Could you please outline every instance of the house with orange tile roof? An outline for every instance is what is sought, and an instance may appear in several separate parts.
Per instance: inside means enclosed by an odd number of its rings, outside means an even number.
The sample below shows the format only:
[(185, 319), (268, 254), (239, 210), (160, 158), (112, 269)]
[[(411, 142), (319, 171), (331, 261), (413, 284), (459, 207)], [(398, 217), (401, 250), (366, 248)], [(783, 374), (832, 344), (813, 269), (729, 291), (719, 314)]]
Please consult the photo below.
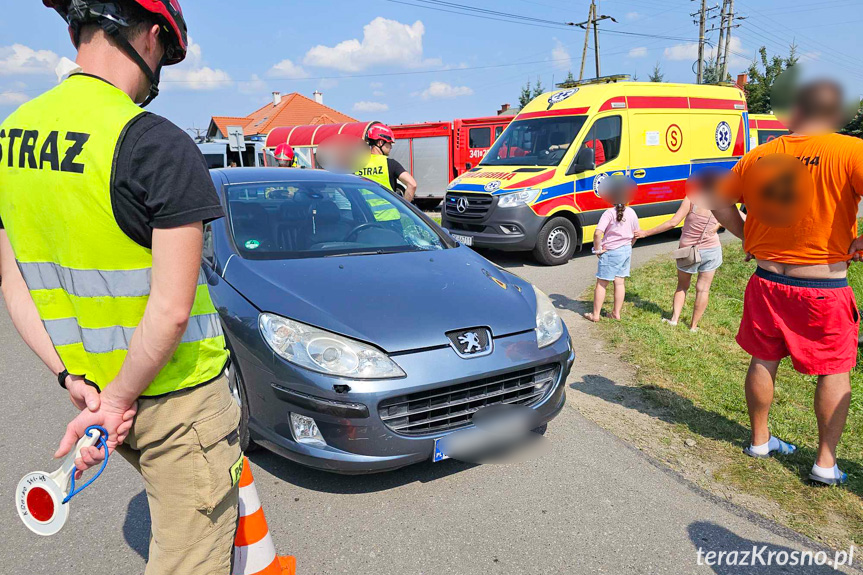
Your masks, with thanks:
[(312, 99), (295, 92), (284, 96), (279, 92), (273, 92), (273, 100), (245, 117), (227, 116), (213, 116), (207, 131), (207, 138), (226, 138), (228, 126), (242, 126), (246, 137), (266, 135), (274, 128), (283, 126), (312, 125), (353, 122), (358, 120), (323, 104), (322, 93), (316, 91)]

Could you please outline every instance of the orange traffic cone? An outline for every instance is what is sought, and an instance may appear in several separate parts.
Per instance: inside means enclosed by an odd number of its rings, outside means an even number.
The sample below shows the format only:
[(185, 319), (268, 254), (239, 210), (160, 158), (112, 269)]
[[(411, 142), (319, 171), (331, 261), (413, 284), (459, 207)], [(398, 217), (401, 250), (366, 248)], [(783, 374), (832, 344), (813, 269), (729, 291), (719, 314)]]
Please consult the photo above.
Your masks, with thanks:
[(257, 492), (248, 459), (244, 457), (243, 467), (239, 484), (239, 518), (234, 547), (234, 560), (233, 575), (296, 575), (296, 559), (292, 556), (278, 557), (271, 537)]

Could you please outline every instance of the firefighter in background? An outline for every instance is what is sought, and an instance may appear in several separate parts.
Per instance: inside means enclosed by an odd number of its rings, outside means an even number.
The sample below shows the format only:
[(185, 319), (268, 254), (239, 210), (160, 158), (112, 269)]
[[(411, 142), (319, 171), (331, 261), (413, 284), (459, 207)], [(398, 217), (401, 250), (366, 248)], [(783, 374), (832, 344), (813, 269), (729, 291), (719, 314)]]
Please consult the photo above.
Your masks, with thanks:
[(274, 152), (274, 156), (278, 163), (278, 167), (295, 167), (295, 155), (292, 147), (285, 143), (284, 143), (277, 146)]
[(394, 133), (388, 126), (378, 123), (369, 127), (365, 138), (370, 147), (370, 157), (366, 166), (357, 171), (357, 175), (369, 178), (390, 190), (399, 193), (397, 184), (401, 184), (405, 189), (403, 196), (407, 201), (412, 202), (417, 188), (416, 180), (412, 176), (398, 161), (388, 157), (395, 141)]

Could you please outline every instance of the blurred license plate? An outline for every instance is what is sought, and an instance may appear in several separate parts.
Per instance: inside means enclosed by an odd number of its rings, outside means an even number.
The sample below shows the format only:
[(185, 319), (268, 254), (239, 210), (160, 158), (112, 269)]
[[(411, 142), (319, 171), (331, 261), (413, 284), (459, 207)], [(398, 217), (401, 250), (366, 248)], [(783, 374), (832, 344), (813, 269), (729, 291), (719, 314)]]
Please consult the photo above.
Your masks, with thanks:
[(473, 238), (470, 236), (465, 236), (457, 234), (451, 234), (451, 235), (455, 240), (464, 245), (468, 246), (472, 246), (472, 242)]
[(432, 461), (437, 462), (447, 459), (450, 457), (444, 453), (440, 448), (439, 443), (443, 438), (437, 438), (435, 440), (433, 456)]

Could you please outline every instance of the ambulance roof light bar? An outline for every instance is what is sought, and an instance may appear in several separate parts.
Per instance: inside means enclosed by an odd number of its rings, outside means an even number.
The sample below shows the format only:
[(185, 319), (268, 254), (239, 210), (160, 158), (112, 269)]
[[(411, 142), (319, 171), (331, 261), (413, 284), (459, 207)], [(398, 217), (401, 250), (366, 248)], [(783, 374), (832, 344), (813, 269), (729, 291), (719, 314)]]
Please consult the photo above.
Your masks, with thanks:
[(615, 75), (603, 76), (595, 78), (586, 79), (578, 81), (565, 82), (556, 84), (558, 88), (569, 88), (593, 84), (597, 84), (614, 83), (620, 81), (630, 81), (630, 74), (617, 74)]

